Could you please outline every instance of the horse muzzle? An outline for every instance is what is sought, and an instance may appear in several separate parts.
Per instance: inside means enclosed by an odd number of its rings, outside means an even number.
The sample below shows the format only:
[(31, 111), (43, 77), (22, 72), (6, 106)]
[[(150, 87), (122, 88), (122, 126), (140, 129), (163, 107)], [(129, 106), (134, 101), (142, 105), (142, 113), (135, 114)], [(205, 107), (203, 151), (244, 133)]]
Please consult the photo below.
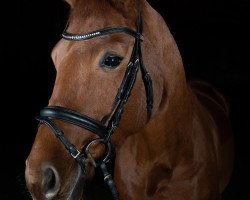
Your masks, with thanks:
[[(58, 169), (52, 164), (45, 163), (40, 169), (32, 167), (28, 159), (26, 162), (25, 178), (26, 178), (27, 187), (33, 199), (34, 200), (56, 200), (54, 199), (61, 200), (78, 200), (82, 199), (83, 191), (87, 176), (91, 176), (92, 167), (88, 164), (86, 164), (86, 169), (83, 171), (81, 167), (78, 164), (71, 177), (64, 178), (66, 177), (61, 176), (62, 172), (59, 172), (59, 167)], [(88, 175), (84, 172), (89, 172)]]

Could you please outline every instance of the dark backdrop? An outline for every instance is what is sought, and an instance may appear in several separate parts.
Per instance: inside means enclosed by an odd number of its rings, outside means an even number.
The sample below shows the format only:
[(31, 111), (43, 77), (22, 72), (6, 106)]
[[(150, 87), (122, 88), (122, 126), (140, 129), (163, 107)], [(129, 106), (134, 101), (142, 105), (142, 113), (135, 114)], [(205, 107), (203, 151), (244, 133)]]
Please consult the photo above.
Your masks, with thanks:
[[(1, 135), (0, 139), (1, 153), (1, 187), (0, 200), (29, 199), (25, 187), (24, 174), (25, 160), (29, 152), (36, 133), (37, 125), (35, 118), (41, 108), (46, 105), (52, 90), (55, 73), (50, 56), (51, 49), (59, 39), (67, 18), (68, 8), (62, 0), (46, 0), (40, 1), (26, 0), (16, 2), (11, 1), (1, 5), (1, 46), (0, 50), (1, 60)], [(149, 1), (155, 9), (159, 11), (166, 20), (180, 50), (188, 77), (194, 77), (206, 80), (212, 83), (228, 97), (231, 107), (231, 118), (235, 136), (236, 152), (235, 167), (232, 179), (227, 192), (227, 200), (250, 199), (249, 188), (250, 170), (249, 143), (248, 136), (250, 132), (249, 99), (248, 93), (250, 84), (249, 71), (249, 44), (250, 40), (249, 35), (249, 0), (175, 0), (155, 1)]]

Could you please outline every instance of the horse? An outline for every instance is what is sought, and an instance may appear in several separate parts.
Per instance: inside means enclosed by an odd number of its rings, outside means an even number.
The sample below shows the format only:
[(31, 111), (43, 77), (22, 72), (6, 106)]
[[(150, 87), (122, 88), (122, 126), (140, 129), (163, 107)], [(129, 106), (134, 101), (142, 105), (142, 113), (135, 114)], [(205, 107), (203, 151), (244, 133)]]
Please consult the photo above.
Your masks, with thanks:
[[(234, 156), (234, 146), (233, 135), (230, 122), (230, 110), (226, 98), (211, 84), (201, 81), (189, 81), (186, 76), (181, 56), (176, 43), (163, 17), (144, 0), (66, 0), (70, 7), (70, 12), (67, 25), (61, 39), (53, 49), (51, 55), (57, 72), (53, 90), (47, 106), (41, 110), (38, 118), (39, 124), (36, 136), (26, 163), (25, 175), (27, 188), (34, 200), (48, 200), (55, 199), (76, 200), (85, 199), (90, 185), (94, 178), (97, 170), (102, 174), (106, 186), (113, 199), (128, 200), (216, 200), (220, 199), (231, 178)], [(100, 188), (92, 191), (99, 199), (104, 199), (104, 195), (98, 195)], [(113, 161), (113, 170), (109, 168), (108, 163)]]

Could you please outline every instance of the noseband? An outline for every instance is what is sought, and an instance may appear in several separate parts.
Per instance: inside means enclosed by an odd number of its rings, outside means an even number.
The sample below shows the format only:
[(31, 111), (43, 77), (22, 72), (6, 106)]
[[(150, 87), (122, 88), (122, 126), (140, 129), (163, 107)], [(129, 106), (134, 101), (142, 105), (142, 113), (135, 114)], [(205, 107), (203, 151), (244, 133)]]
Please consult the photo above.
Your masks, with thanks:
[[(147, 119), (149, 120), (152, 114), (153, 102), (153, 93), (152, 80), (143, 63), (142, 56), (141, 43), (143, 39), (142, 34), (142, 25), (141, 16), (138, 16), (136, 25), (137, 29), (136, 31), (126, 27), (105, 28), (96, 31), (80, 35), (76, 34), (72, 34), (65, 31), (63, 32), (62, 37), (67, 40), (75, 41), (86, 40), (110, 34), (121, 33), (125, 33), (136, 38), (130, 60), (114, 101), (113, 107), (110, 113), (104, 117), (102, 121), (98, 121), (87, 116), (63, 107), (51, 106), (46, 107), (40, 111), (40, 116), (36, 118), (43, 124), (47, 125), (53, 132), (58, 139), (62, 142), (65, 147), (80, 166), (84, 174), (86, 174), (86, 167), (87, 161), (91, 163), (96, 167), (99, 166), (103, 173), (105, 182), (109, 187), (115, 200), (119, 199), (115, 185), (111, 176), (107, 170), (106, 164), (111, 158), (113, 149), (111, 142), (111, 137), (119, 125), (124, 108), (125, 105), (130, 95), (136, 80), (137, 74), (140, 69), (145, 88), (147, 108)], [(55, 119), (63, 121), (80, 127), (92, 132), (98, 136), (98, 139), (93, 140), (85, 146), (84, 150), (80, 151), (64, 136), (64, 134), (54, 122)], [(89, 148), (95, 143), (103, 143), (106, 147), (107, 151), (105, 156), (101, 162), (97, 162), (94, 160), (89, 152)]]

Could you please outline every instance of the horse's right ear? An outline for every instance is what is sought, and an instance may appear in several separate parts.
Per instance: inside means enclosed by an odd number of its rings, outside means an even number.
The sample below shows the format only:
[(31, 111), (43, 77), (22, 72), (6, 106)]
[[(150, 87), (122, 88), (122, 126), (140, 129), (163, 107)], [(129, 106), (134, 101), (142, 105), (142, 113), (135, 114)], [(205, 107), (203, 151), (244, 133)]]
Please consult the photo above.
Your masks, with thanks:
[(73, 8), (76, 0), (63, 0), (66, 2), (70, 5), (71, 8)]

